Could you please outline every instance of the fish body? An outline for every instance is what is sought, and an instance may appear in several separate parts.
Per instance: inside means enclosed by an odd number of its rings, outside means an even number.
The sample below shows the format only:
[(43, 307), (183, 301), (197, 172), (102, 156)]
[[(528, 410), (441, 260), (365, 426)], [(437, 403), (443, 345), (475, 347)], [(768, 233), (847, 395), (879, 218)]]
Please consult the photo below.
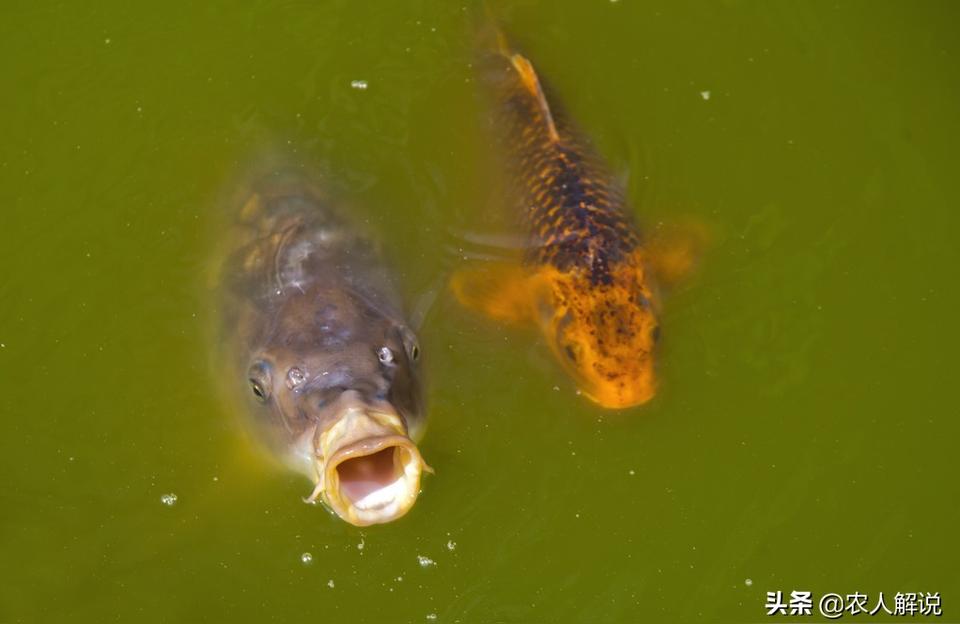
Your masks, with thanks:
[(329, 200), (301, 174), (283, 171), (264, 176), (245, 192), (220, 273), (222, 362), (232, 392), (239, 394), (257, 434), (284, 463), (310, 477), (316, 484), (309, 501), (322, 501), (346, 521), (359, 526), (387, 522), (405, 514), (419, 495), (421, 473), (429, 468), (422, 459), (415, 442), (422, 433), (425, 418), (420, 375), (420, 348), (415, 334), (405, 320), (393, 280), (374, 243), (338, 214)]
[(597, 154), (557, 107), (549, 103), (542, 84), (529, 59), (511, 50), (498, 32), (498, 44), (485, 51), (479, 65), (492, 102), (494, 130), (504, 162), (511, 203), (521, 215), (529, 236), (522, 267), (517, 271), (500, 271), (499, 286), (490, 285), (490, 271), (465, 271), (453, 279), (452, 287), (460, 302), (503, 320), (535, 322), (563, 368), (572, 376), (584, 394), (606, 408), (625, 408), (646, 402), (655, 395), (654, 348), (659, 336), (657, 291), (647, 253), (624, 196)]

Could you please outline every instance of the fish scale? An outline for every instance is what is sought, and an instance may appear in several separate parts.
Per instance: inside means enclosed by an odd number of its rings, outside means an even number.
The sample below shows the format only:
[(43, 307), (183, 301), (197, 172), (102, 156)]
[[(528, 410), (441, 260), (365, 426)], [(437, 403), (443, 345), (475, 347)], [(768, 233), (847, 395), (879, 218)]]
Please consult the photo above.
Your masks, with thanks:
[(527, 88), (507, 57), (497, 55), (496, 60), (503, 75), (498, 85), (502, 99), (495, 122), (499, 128), (500, 139), (510, 160), (510, 181), (532, 235), (526, 259), (532, 263), (550, 263), (562, 271), (585, 270), (594, 284), (611, 283), (610, 266), (628, 256), (636, 249), (639, 239), (634, 225), (627, 215), (624, 198), (586, 142), (555, 108), (545, 113), (538, 97)]
[(528, 230), (528, 243), (521, 268), (467, 269), (451, 279), (451, 289), (462, 304), (505, 322), (534, 322), (565, 371), (573, 377), (583, 394), (604, 407), (618, 409), (644, 403), (655, 395), (654, 349), (659, 333), (657, 317), (659, 306), (645, 248), (622, 193), (595, 151), (560, 110), (549, 105), (539, 78), (529, 60), (509, 48), (504, 36), (493, 28), (496, 45), (484, 47), (478, 67), (492, 101), (494, 131), (505, 165), (509, 203), (515, 206)]

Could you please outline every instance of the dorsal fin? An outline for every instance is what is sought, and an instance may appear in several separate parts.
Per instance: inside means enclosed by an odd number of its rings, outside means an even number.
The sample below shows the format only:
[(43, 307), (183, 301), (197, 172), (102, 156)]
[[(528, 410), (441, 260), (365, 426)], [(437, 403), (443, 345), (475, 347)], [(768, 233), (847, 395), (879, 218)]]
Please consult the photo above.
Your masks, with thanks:
[(547, 126), (547, 130), (551, 140), (555, 142), (559, 142), (559, 136), (550, 109), (543, 92), (537, 75), (532, 65), (528, 59), (517, 53), (508, 56), (513, 66), (518, 73), (524, 86), (536, 100)]

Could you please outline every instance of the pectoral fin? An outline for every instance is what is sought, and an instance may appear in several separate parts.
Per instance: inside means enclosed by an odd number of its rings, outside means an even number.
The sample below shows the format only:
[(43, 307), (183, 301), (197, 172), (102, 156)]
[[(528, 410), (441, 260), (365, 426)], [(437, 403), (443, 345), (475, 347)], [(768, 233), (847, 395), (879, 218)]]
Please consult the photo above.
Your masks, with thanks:
[(691, 275), (707, 247), (709, 247), (714, 236), (707, 224), (689, 219), (677, 223), (660, 226), (655, 232), (645, 249), (644, 258), (647, 264), (655, 274), (659, 283), (668, 287), (676, 284)]
[(530, 273), (521, 266), (512, 264), (499, 263), (490, 265), (480, 265), (459, 270), (450, 278), (450, 288), (459, 303), (465, 307), (479, 312), (495, 320), (506, 323), (521, 323), (533, 320), (533, 301)]

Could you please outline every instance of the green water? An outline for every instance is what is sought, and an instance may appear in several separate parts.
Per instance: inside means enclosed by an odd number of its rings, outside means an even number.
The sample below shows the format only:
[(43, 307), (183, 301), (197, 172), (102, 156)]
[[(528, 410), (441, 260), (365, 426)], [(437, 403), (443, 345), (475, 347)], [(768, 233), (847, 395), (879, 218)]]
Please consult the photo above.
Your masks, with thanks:
[(411, 515), (392, 525), (359, 530), (301, 502), (311, 484), (258, 460), (219, 396), (208, 360), (206, 270), (218, 237), (211, 216), (231, 179), (266, 139), (326, 168), (331, 180), (386, 237), (410, 300), (418, 299), (459, 262), (458, 233), (490, 222), (488, 142), (470, 68), (467, 10), (451, 2), (98, 3), (8, 2), (0, 12), (0, 390), (0, 509), (0, 622), (432, 622), (754, 622), (765, 621), (765, 593), (776, 590), (851, 593), (941, 592), (945, 621), (960, 613), (957, 381), (957, 284), (958, 4), (950, 2), (673, 2), (574, 0), (492, 5), (627, 184), (641, 224), (690, 218), (710, 225), (716, 236), (696, 275), (665, 299), (659, 397), (623, 415), (606, 414), (579, 398), (533, 333), (499, 328), (463, 312), (441, 291), (422, 330), (431, 409), (423, 453), (436, 470)]

